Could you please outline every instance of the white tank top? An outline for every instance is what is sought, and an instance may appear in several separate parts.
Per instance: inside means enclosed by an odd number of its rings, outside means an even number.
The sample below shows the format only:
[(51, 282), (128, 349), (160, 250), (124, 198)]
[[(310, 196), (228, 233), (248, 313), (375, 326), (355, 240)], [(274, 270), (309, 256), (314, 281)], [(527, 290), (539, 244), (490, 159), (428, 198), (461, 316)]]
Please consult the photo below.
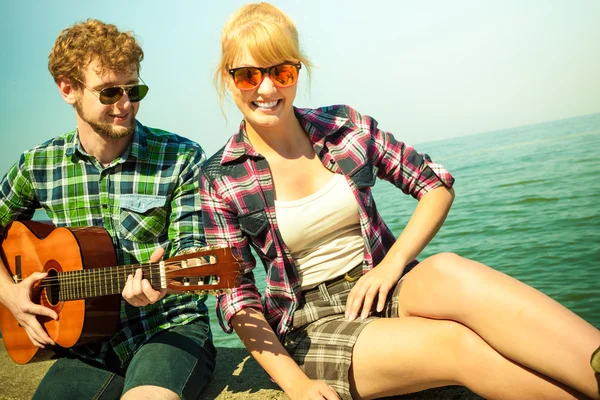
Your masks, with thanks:
[(327, 280), (343, 275), (363, 261), (364, 255), (364, 241), (361, 233), (358, 206), (355, 198), (344, 176), (335, 173), (330, 182), (318, 191), (301, 199), (289, 201), (275, 201), (276, 216), (282, 237), (289, 250), (296, 264), (301, 280), (302, 289), (307, 290)]

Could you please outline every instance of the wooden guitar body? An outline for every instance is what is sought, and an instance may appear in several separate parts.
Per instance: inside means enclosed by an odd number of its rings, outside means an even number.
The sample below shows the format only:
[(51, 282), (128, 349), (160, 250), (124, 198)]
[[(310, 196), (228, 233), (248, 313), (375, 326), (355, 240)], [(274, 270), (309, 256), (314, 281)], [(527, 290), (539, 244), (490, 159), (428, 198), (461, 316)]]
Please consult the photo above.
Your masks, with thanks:
[[(208, 246), (192, 253), (181, 255), (156, 263), (118, 266), (111, 238), (105, 229), (100, 227), (65, 227), (57, 228), (52, 225), (33, 221), (15, 221), (7, 228), (2, 245), (2, 260), (16, 284), (37, 272), (47, 272), (48, 276), (37, 282), (33, 289), (32, 301), (54, 310), (58, 315), (58, 320), (37, 316), (40, 322), (58, 346), (69, 348), (112, 336), (116, 330), (119, 318), (121, 293), (126, 284), (128, 277), (141, 267), (143, 276), (155, 288), (165, 288), (180, 292), (207, 293), (219, 293), (239, 285), (243, 260), (238, 250), (223, 246)], [(38, 350), (31, 342), (27, 334), (7, 308), (0, 304), (0, 328), (8, 354), (16, 363), (23, 364), (35, 359), (43, 359)]]
[[(81, 228), (57, 228), (52, 225), (33, 221), (14, 221), (7, 231), (2, 247), (3, 262), (17, 283), (36, 272), (48, 272), (50, 277), (59, 272), (74, 271), (116, 265), (116, 258), (111, 238), (104, 229), (91, 227)], [(120, 295), (113, 295), (68, 301), (58, 301), (58, 293), (53, 293), (51, 286), (35, 291), (33, 301), (52, 309), (58, 314), (58, 321), (45, 317), (38, 317), (52, 339), (60, 346), (68, 348), (111, 336), (114, 332), (118, 323), (120, 308)], [(0, 327), (7, 351), (13, 360), (20, 364), (28, 363), (40, 349), (32, 344), (27, 334), (8, 310), (0, 304)]]

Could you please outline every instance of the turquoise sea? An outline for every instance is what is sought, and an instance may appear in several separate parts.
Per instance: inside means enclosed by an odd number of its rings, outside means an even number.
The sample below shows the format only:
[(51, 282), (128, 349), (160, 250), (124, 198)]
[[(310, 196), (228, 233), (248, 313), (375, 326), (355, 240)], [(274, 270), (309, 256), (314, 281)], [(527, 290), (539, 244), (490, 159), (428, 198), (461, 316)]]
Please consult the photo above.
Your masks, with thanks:
[[(600, 114), (586, 116), (415, 145), (418, 151), (429, 154), (434, 161), (443, 164), (455, 177), (456, 198), (443, 228), (418, 258), (444, 251), (454, 252), (462, 256), (482, 262), (527, 283), (558, 301), (600, 329)], [(399, 235), (416, 205), (416, 201), (385, 181), (379, 181), (373, 189), (378, 209), (395, 234)], [(243, 346), (235, 334), (229, 335), (223, 333), (216, 321), (213, 297), (209, 302), (215, 341), (218, 346), (229, 347)], [(264, 269), (258, 265), (256, 275), (260, 290), (264, 287)]]
[[(600, 114), (585, 116), (415, 145), (418, 151), (429, 154), (434, 161), (443, 164), (455, 177), (456, 199), (444, 225), (438, 234), (419, 257), (423, 258), (442, 251), (454, 252), (462, 256), (482, 262), (529, 284), (563, 304), (600, 329), (600, 156)], [(399, 235), (416, 205), (416, 201), (386, 182), (379, 181), (373, 189), (378, 209), (395, 234)], [(243, 347), (236, 334), (224, 334), (217, 322), (214, 297), (209, 297), (208, 303), (215, 342), (220, 347)], [(260, 263), (255, 271), (259, 288), (264, 289), (264, 271)], [(41, 213), (35, 217), (45, 219)]]

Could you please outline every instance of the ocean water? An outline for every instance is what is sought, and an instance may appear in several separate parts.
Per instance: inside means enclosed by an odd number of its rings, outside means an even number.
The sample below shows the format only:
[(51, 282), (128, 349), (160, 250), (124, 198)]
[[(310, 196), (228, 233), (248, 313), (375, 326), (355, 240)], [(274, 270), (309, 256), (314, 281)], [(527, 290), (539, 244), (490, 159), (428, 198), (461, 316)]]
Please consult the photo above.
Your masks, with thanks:
[[(586, 116), (416, 145), (416, 150), (429, 154), (434, 161), (445, 166), (455, 177), (456, 199), (443, 227), (418, 258), (422, 259), (433, 254), (449, 251), (481, 262), (518, 279), (550, 296), (600, 329), (600, 114)], [(395, 234), (399, 235), (414, 210), (417, 202), (385, 181), (378, 181), (373, 190), (379, 211)], [(235, 334), (224, 334), (217, 322), (214, 312), (214, 299), (209, 299), (214, 338), (218, 346), (229, 347), (243, 346)], [(264, 288), (264, 271), (260, 263), (255, 270), (259, 290)]]
[[(600, 156), (600, 114), (580, 117), (416, 145), (418, 151), (429, 154), (434, 161), (443, 164), (455, 177), (456, 198), (444, 226), (418, 258), (446, 251), (479, 261), (516, 278), (552, 297), (600, 329)], [(378, 181), (373, 190), (379, 211), (395, 234), (399, 235), (414, 210), (417, 202), (385, 181)], [(243, 347), (236, 334), (224, 334), (216, 319), (214, 296), (207, 299), (216, 346), (225, 347)], [(259, 291), (265, 288), (264, 270), (260, 263), (255, 270)], [(46, 219), (42, 211), (35, 218)]]

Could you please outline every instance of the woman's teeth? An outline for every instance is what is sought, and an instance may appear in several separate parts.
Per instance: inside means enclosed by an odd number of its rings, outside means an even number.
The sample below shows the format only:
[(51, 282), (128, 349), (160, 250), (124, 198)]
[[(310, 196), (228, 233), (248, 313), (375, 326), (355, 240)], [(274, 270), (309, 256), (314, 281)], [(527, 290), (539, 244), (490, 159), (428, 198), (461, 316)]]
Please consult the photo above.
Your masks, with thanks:
[(266, 102), (256, 102), (256, 101), (252, 103), (257, 106), (259, 108), (269, 109), (274, 107), (277, 105), (278, 101)]

